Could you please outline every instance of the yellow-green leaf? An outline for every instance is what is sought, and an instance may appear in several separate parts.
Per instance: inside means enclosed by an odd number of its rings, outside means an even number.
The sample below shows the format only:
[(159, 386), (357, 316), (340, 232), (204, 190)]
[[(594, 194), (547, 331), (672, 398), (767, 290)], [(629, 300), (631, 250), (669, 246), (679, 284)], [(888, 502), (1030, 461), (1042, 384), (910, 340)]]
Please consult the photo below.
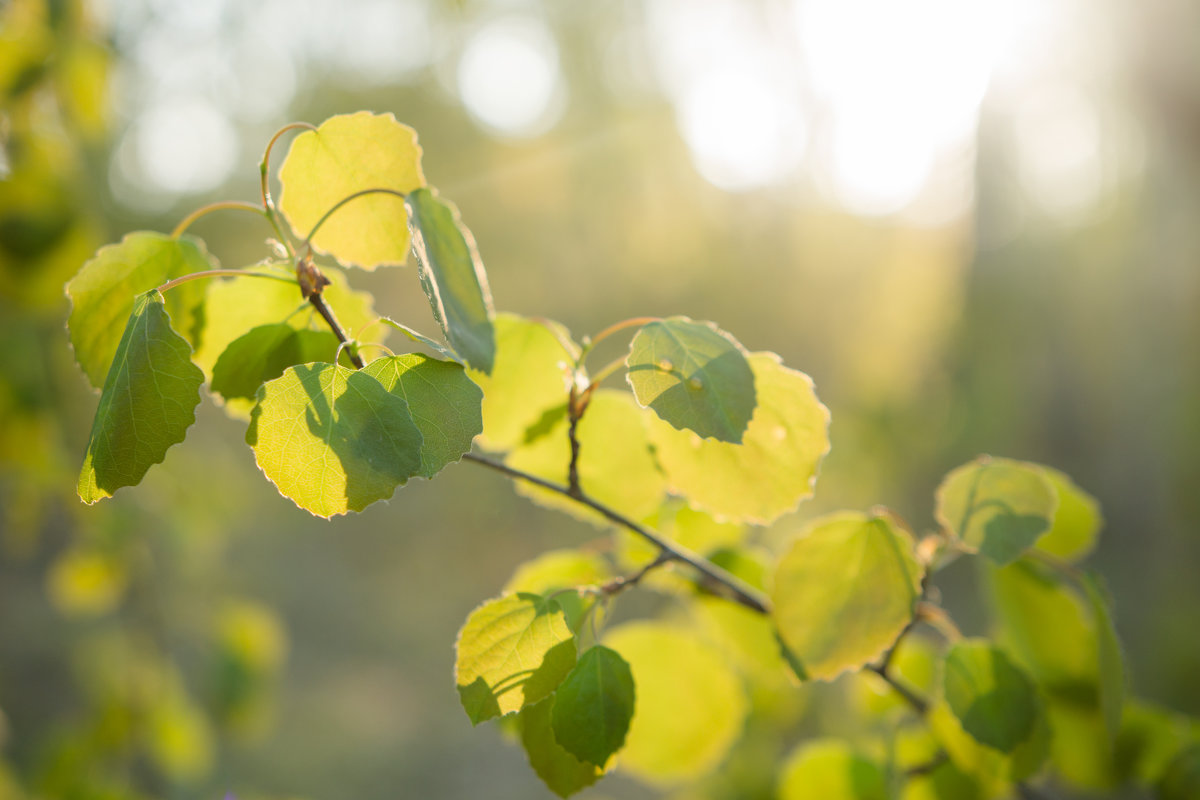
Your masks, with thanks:
[(78, 484), (79, 497), (89, 504), (110, 496), (119, 488), (139, 483), (149, 467), (162, 461), (168, 449), (185, 438), (187, 429), (195, 420), (195, 408), (199, 403), (203, 374), (190, 360), (191, 347), (172, 328), (160, 294), (154, 289), (137, 297), (106, 377)]
[(390, 392), (405, 399), (413, 420), (423, 437), (420, 475), (430, 479), (449, 463), (457, 462), (471, 447), (474, 436), (482, 430), (481, 406), (482, 392), (466, 375), (461, 364), (436, 359), (420, 354), (408, 354), (377, 359), (366, 366), (363, 371), (375, 378)]
[(1044, 714), (1037, 714), (1032, 734), (1009, 754), (981, 743), (964, 729), (961, 722), (944, 699), (938, 698), (931, 706), (926, 716), (926, 720), (938, 741), (956, 766), (984, 786), (984, 796), (998, 796), (1011, 782), (1025, 779), (1038, 770), (1048, 756), (1052, 735)]
[(950, 472), (938, 488), (936, 494), (936, 515), (939, 523), (971, 552), (977, 552), (1002, 565), (1015, 560), (1043, 534), (1050, 529), (1058, 503), (1054, 488), (1039, 465), (1006, 459), (983, 456)]
[[(306, 131), (295, 138), (279, 172), (281, 187), (279, 208), (299, 237), (307, 237), (318, 220), (344, 198), (367, 189), (382, 188), (405, 194), (426, 185), (420, 163), (421, 152), (414, 129), (398, 122), (392, 114), (377, 115), (365, 112), (331, 117), (313, 131)], [(395, 195), (379, 193), (353, 199), (329, 217), (312, 240), (313, 248), (336, 257), (340, 262), (370, 270), (382, 265), (404, 264), (409, 248), (409, 231), (404, 199)]]
[(692, 432), (678, 430), (656, 418), (648, 418), (650, 437), (672, 492), (685, 495), (692, 506), (720, 518), (766, 524), (795, 509), (802, 499), (811, 496), (819, 463), (829, 449), (828, 429), (829, 413), (816, 397), (810, 377), (785, 367), (774, 353), (755, 353), (748, 358), (755, 377), (757, 406), (740, 445), (704, 439)]
[(428, 299), (435, 319), (441, 326), (448, 342), (470, 367), (485, 373), (491, 373), (495, 356), (494, 311), (486, 274), (473, 238), (462, 222), (457, 208), (439, 198), (430, 189), (419, 189), (410, 194), (407, 202), (412, 214), (414, 238), (413, 246), (419, 262), (420, 281)]
[(689, 630), (660, 622), (646, 621), (626, 624), (610, 630), (603, 640), (629, 663), (637, 690), (637, 708), (619, 760), (619, 767), (655, 784), (672, 784), (701, 776), (717, 766), (741, 732), (748, 706), (743, 686), (721, 652)]
[(772, 593), (773, 618), (795, 666), (804, 670), (799, 677), (829, 680), (844, 671), (856, 669), (882, 655), (911, 620), (920, 591), (922, 571), (915, 557), (912, 536), (889, 517), (847, 512), (823, 517), (807, 525), (780, 559), (774, 574)]
[(627, 360), (628, 380), (639, 403), (650, 408), (674, 428), (691, 430), (703, 437), (710, 437), (723, 442), (740, 443), (755, 409), (755, 379), (742, 346), (728, 334), (711, 323), (696, 322), (685, 317), (673, 317), (645, 324), (633, 338)]
[(260, 387), (245, 441), (253, 448), (258, 466), (283, 495), (314, 515), (325, 517), (361, 510), (371, 503), (391, 497), (396, 487), (420, 472), (422, 439), (403, 398), (389, 392), (371, 376), (332, 364), (315, 363), (288, 368), (282, 376)]
[(887, 777), (880, 765), (853, 750), (848, 742), (840, 740), (820, 739), (804, 743), (791, 754), (783, 765), (779, 786), (779, 800), (889, 800)]
[(556, 689), (576, 663), (575, 641), (557, 601), (532, 594), (517, 593), (486, 602), (471, 613), (460, 632), (456, 646), (456, 683), (462, 704), (473, 724), (517, 711), (546, 697)]
[(1077, 486), (1070, 477), (1058, 470), (1043, 466), (1041, 470), (1052, 486), (1058, 499), (1058, 504), (1050, 530), (1037, 540), (1036, 547), (1068, 561), (1078, 561), (1090, 553), (1094, 547), (1103, 522), (1098, 503), (1095, 498)]
[[(76, 359), (94, 386), (102, 387), (122, 336), (122, 325), (134, 308), (135, 298), (173, 278), (214, 268), (216, 263), (199, 240), (187, 236), (176, 239), (160, 233), (137, 232), (126, 235), (119, 243), (103, 246), (66, 286), (72, 306), (68, 324)], [(204, 318), (200, 312), (204, 291), (202, 281), (191, 281), (169, 290), (163, 300), (176, 329), (190, 345), (195, 346), (200, 337)]]
[[(483, 411), (484, 429), (478, 440), (483, 448), (493, 451), (507, 450), (522, 441), (528, 428), (535, 425), (550, 409), (565, 408), (575, 353), (566, 351), (559, 337), (569, 342), (569, 336), (565, 329), (555, 323), (544, 324), (510, 314), (499, 314), (495, 321), (496, 357), (491, 375), (473, 370), (468, 375), (484, 390)], [(553, 326), (560, 336), (553, 334), (547, 325)]]
[[(665, 481), (651, 451), (644, 421), (646, 414), (626, 391), (598, 390), (595, 395), (576, 429), (580, 448), (578, 466), (580, 485), (586, 495), (634, 519), (639, 519), (654, 512), (665, 497)], [(516, 446), (505, 459), (508, 465), (561, 484), (567, 483), (570, 452), (565, 413), (536, 438)], [(523, 483), (517, 483), (517, 491), (544, 505), (554, 507), (603, 527), (612, 525), (606, 518), (561, 495)]]

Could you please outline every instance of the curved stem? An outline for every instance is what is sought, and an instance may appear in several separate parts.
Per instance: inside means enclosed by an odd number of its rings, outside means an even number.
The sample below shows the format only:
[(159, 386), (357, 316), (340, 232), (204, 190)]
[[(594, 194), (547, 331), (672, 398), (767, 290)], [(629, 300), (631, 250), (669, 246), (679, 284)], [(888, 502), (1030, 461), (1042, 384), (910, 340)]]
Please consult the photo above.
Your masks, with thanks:
[(389, 194), (406, 200), (406, 196), (403, 192), (386, 188), (370, 188), (355, 192), (343, 198), (327, 211), (315, 224), (303, 242), (307, 248), (312, 239), (327, 220), (331, 216), (346, 204), (360, 197), (372, 194)]
[(198, 219), (214, 211), (230, 209), (248, 210), (260, 215), (265, 213), (263, 208), (251, 203), (240, 201), (223, 201), (210, 204), (197, 209), (184, 218), (171, 233), (172, 238), (177, 238), (181, 235)]
[(601, 382), (624, 366), (626, 361), (626, 356), (623, 355), (615, 359), (600, 370), (591, 379), (588, 389), (593, 391)]
[(257, 272), (235, 269), (217, 269), (188, 274), (171, 280), (157, 287), (156, 290), (161, 293), (191, 280), (214, 277), (255, 277), (271, 279), (295, 284), (296, 280), (294, 278), (278, 274)]
[(652, 322), (657, 322), (662, 318), (646, 316), (648, 317), (638, 317), (625, 320), (612, 324), (591, 338), (590, 343), (593, 346), (599, 342), (613, 334), (631, 327), (639, 327)]
[(304, 122), (295, 122), (284, 126), (275, 133), (269, 141), (265, 149), (260, 165), (260, 181), (262, 205), (264, 209), (273, 209), (274, 205), (269, 190), (269, 159), (273, 147), (281, 136), (289, 131), (300, 128), (313, 131), (317, 130), (317, 126)]
[(567, 497), (599, 513), (613, 523), (627, 529), (649, 541), (672, 560), (687, 564), (706, 578), (725, 588), (731, 599), (763, 615), (771, 613), (769, 600), (759, 592), (731, 574), (684, 548), (667, 541), (656, 533), (582, 493), (572, 494), (569, 488), (473, 453), (466, 453), (462, 458)]

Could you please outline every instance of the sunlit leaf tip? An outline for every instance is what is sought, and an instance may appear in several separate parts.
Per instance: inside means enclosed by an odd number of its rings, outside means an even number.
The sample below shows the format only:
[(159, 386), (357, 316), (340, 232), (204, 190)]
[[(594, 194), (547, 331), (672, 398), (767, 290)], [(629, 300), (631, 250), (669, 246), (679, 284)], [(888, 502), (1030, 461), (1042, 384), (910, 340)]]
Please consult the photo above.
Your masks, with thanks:
[(735, 339), (712, 323), (694, 321), (684, 316), (648, 322), (634, 335), (627, 360), (627, 379), (639, 403), (652, 409), (674, 428), (691, 430), (703, 437), (734, 443), (741, 442), (756, 406), (755, 378), (744, 350)]
[(109, 496), (119, 488), (139, 483), (149, 467), (162, 461), (168, 449), (185, 438), (187, 429), (195, 420), (195, 408), (200, 401), (199, 389), (204, 379), (203, 372), (190, 361), (191, 349), (187, 342), (173, 330), (160, 293), (152, 289), (136, 298), (104, 383), (78, 485), (79, 497), (88, 504)]

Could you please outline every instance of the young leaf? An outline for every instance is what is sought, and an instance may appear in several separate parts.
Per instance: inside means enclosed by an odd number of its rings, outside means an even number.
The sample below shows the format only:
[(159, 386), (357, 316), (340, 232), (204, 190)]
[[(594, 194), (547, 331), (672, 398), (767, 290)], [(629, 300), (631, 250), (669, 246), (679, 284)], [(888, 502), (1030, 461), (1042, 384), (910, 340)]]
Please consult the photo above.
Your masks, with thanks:
[(882, 655), (911, 620), (920, 591), (921, 570), (916, 560), (911, 535), (888, 517), (842, 512), (815, 520), (803, 529), (777, 565), (773, 583), (773, 616), (784, 645), (804, 673), (798, 677), (828, 680), (847, 670), (856, 669)]
[(547, 699), (522, 709), (518, 717), (521, 741), (533, 770), (556, 795), (565, 798), (595, 783), (602, 775), (602, 771), (592, 764), (580, 761), (557, 742), (552, 727), (552, 713), (553, 699)]
[(981, 743), (1005, 753), (1011, 753), (1031, 736), (1041, 712), (1040, 702), (1033, 681), (999, 649), (984, 639), (970, 639), (955, 643), (947, 653), (944, 664), (943, 691), (947, 704), (965, 731)]
[(253, 398), (262, 384), (280, 376), (287, 367), (312, 362), (332, 362), (338, 349), (338, 339), (329, 331), (298, 330), (285, 323), (275, 323), (254, 328), (231, 343), (213, 367), (211, 389), (227, 399), (240, 398)]
[(616, 651), (599, 644), (587, 650), (555, 693), (552, 724), (556, 741), (566, 750), (581, 760), (603, 768), (611, 756), (623, 746), (634, 713), (635, 695), (634, 680), (629, 666)]
[(366, 366), (363, 372), (375, 378), (390, 392), (405, 399), (413, 420), (423, 437), (420, 476), (430, 479), (448, 464), (459, 461), (464, 453), (470, 450), (474, 436), (482, 430), (481, 404), (483, 393), (466, 375), (461, 364), (434, 359), (419, 353), (377, 359)]
[[(593, 395), (590, 405), (576, 428), (580, 449), (578, 465), (580, 485), (588, 496), (636, 520), (655, 512), (665, 496), (665, 481), (651, 450), (644, 423), (645, 413), (625, 391), (599, 390)], [(510, 466), (566, 485), (570, 451), (565, 413), (537, 437), (513, 449), (505, 460)], [(521, 483), (516, 490), (543, 505), (557, 508), (603, 527), (612, 526), (606, 518), (559, 494)]]
[[(420, 163), (421, 152), (415, 132), (389, 114), (358, 113), (331, 117), (313, 131), (306, 131), (295, 138), (279, 172), (281, 188), (279, 208), (299, 237), (307, 237), (318, 220), (343, 199), (365, 189), (383, 188), (406, 194), (425, 185)], [(314, 248), (348, 264), (372, 270), (379, 266), (404, 264), (409, 250), (409, 231), (403, 198), (390, 194), (375, 193), (353, 199), (327, 219), (311, 242)]]
[[(187, 236), (176, 239), (160, 233), (138, 232), (126, 235), (119, 243), (103, 246), (66, 286), (72, 306), (68, 326), (77, 361), (94, 386), (102, 387), (122, 336), (120, 323), (129, 317), (137, 296), (176, 277), (215, 268), (216, 263), (199, 240)], [(184, 339), (194, 347), (199, 339), (203, 318), (199, 311), (204, 291), (203, 283), (195, 280), (173, 288), (161, 301)]]
[(407, 203), (412, 215), (414, 233), (413, 248), (418, 260), (420, 280), (430, 304), (435, 319), (441, 326), (449, 343), (471, 367), (486, 374), (491, 372), (495, 356), (494, 311), (486, 274), (473, 238), (462, 222), (456, 207), (440, 199), (431, 189), (419, 189), (409, 195)]
[(1120, 645), (1106, 601), (1097, 576), (1091, 573), (1085, 576), (1083, 583), (1091, 608), (1097, 642), (1098, 656), (1100, 705), (1110, 743), (1114, 740), (1120, 730), (1125, 691), (1125, 675)]
[(326, 518), (353, 510), (358, 512), (374, 501), (390, 498), (396, 488), (421, 471), (422, 435), (413, 421), (404, 398), (389, 392), (371, 376), (332, 364), (314, 363), (287, 368), (281, 377), (263, 384), (259, 391), (245, 440), (253, 448), (258, 466), (282, 494), (312, 514)]
[(783, 767), (779, 789), (779, 800), (806, 800), (811, 797), (826, 800), (886, 800), (890, 797), (886, 775), (879, 764), (855, 752), (846, 741), (831, 739), (819, 739), (805, 742), (789, 756)]
[(171, 327), (161, 294), (153, 289), (137, 297), (106, 377), (78, 484), (79, 497), (88, 504), (109, 496), (119, 488), (139, 483), (149, 467), (162, 461), (167, 450), (185, 438), (187, 428), (195, 421), (195, 408), (200, 400), (199, 390), (204, 374), (190, 362), (190, 346)]
[(1058, 499), (1058, 504), (1050, 530), (1038, 539), (1035, 547), (1069, 561), (1078, 561), (1090, 553), (1094, 547), (1103, 521), (1097, 500), (1079, 487), (1065, 473), (1048, 467), (1042, 467), (1043, 473), (1050, 483)]
[(1012, 562), (1050, 528), (1058, 503), (1054, 489), (1040, 466), (1007, 459), (984, 456), (947, 474), (936, 493), (936, 515), (939, 523), (971, 552), (978, 552), (1001, 565)]
[(699, 323), (684, 317), (675, 317), (645, 324), (633, 338), (627, 360), (628, 380), (639, 403), (652, 409), (674, 428), (691, 430), (704, 437), (732, 443), (741, 443), (756, 406), (755, 378), (743, 349), (731, 336), (711, 323)]
[(810, 377), (781, 365), (779, 357), (771, 353), (757, 353), (750, 356), (758, 404), (740, 445), (704, 439), (689, 431), (680, 431), (656, 418), (648, 417), (649, 435), (672, 492), (685, 495), (692, 506), (724, 519), (766, 524), (795, 509), (804, 498), (811, 496), (819, 463), (829, 449), (828, 429), (829, 413), (816, 397)]
[(517, 711), (546, 697), (556, 689), (575, 664), (575, 640), (566, 623), (562, 609), (556, 601), (532, 594), (520, 593), (488, 601), (472, 612), (460, 632), (456, 646), (456, 682), (462, 704), (473, 724)]
[[(527, 429), (536, 424), (548, 410), (565, 406), (575, 354), (567, 352), (557, 336), (546, 325), (511, 314), (499, 314), (495, 320), (496, 356), (492, 372), (488, 375), (470, 370), (469, 375), (484, 391), (483, 412), (484, 428), (479, 440), (482, 447), (492, 451), (508, 450), (522, 440)], [(555, 323), (548, 323), (555, 326), (562, 338), (569, 341), (567, 331)]]
[(711, 770), (723, 759), (741, 730), (749, 706), (742, 683), (719, 651), (690, 631), (664, 622), (631, 622), (608, 631), (604, 642), (619, 653), (630, 666), (637, 689), (637, 707), (618, 765), (655, 784), (668, 785), (700, 776)]
[(526, 592), (544, 595), (556, 593), (555, 598), (562, 607), (569, 626), (573, 631), (578, 631), (587, 611), (596, 601), (595, 596), (575, 591), (559, 591), (602, 584), (614, 576), (606, 560), (596, 553), (570, 549), (549, 550), (519, 566), (503, 588), (504, 593)]

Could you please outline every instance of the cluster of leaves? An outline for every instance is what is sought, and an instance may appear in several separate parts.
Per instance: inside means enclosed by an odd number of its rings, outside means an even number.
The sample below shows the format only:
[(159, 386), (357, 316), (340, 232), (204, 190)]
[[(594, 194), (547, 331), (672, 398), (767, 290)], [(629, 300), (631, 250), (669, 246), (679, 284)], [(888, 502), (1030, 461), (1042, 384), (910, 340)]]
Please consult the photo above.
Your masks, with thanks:
[[(89, 504), (135, 483), (187, 434), (205, 382), (233, 416), (249, 419), (246, 438), (264, 475), (298, 506), (323, 517), (361, 510), (415, 477), (429, 478), (462, 458), (506, 474), (531, 498), (614, 532), (609, 551), (554, 550), (519, 568), (501, 595), (472, 611), (458, 637), (455, 683), (472, 724), (498, 718), (519, 738), (538, 777), (564, 798), (618, 767), (656, 785), (671, 786), (708, 775), (751, 735), (747, 720), (767, 707), (786, 708), (798, 682), (880, 681), (882, 699), (863, 703), (878, 723), (861, 742), (830, 735), (803, 743), (766, 772), (782, 798), (983, 797), (1053, 774), (1091, 789), (1141, 779), (1174, 799), (1196, 785), (1195, 737), (1125, 699), (1123, 666), (1106, 599), (1096, 579), (1071, 564), (1089, 552), (1101, 523), (1095, 501), (1059, 472), (1033, 464), (984, 456), (949, 473), (935, 496), (936, 530), (921, 537), (886, 509), (833, 514), (811, 521), (772, 553), (758, 534), (809, 496), (828, 443), (829, 415), (807, 378), (770, 353), (751, 353), (714, 324), (681, 317), (626, 320), (578, 342), (557, 322), (495, 313), (481, 258), (456, 209), (425, 183), (415, 133), (392, 117), (361, 112), (302, 128), (281, 167), (278, 207), (268, 192), (270, 143), (262, 161), (262, 205), (216, 204), (253, 210), (275, 227), (280, 254), (248, 269), (222, 270), (183, 224), (172, 236), (138, 232), (99, 252), (69, 284), (71, 337), (81, 368), (102, 393), (77, 490)], [(443, 343), (373, 313), (370, 296), (351, 290), (339, 269), (403, 264), (411, 247)], [(998, 613), (993, 638), (964, 638), (937, 600), (934, 574), (963, 555), (980, 557)], [(616, 597), (638, 585), (675, 599), (664, 615), (609, 626)], [(397, 330), (429, 352), (396, 355), (363, 335)], [(616, 334), (634, 331), (626, 351), (595, 369), (588, 362)], [(623, 372), (629, 391), (601, 385)], [(377, 344), (384, 356), (362, 360)]]

